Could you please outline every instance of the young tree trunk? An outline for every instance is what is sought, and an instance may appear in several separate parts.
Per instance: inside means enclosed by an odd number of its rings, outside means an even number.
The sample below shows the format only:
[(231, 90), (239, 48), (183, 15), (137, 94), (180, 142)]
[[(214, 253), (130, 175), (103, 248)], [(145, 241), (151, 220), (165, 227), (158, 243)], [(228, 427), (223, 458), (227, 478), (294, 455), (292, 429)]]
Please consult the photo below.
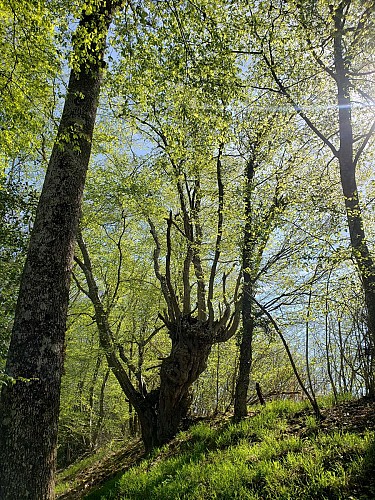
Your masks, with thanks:
[[(89, 418), (90, 440), (90, 449), (94, 450), (96, 446), (96, 433), (97, 425), (94, 429), (94, 394), (97, 381), (102, 361), (102, 352), (98, 352), (97, 358), (89, 390), (89, 398), (88, 396), (90, 416)], [(101, 399), (104, 395), (104, 389), (102, 384), (101, 389)]]
[(99, 407), (98, 416), (94, 432), (91, 433), (90, 445), (90, 449), (93, 450), (95, 449), (98, 443), (98, 440), (102, 426), (105, 415), (104, 401), (105, 397), (105, 390), (109, 375), (111, 370), (107, 369), (102, 382), (101, 387), (99, 401)]
[(247, 399), (252, 361), (252, 344), (254, 328), (254, 319), (252, 315), (252, 309), (253, 281), (252, 276), (254, 272), (253, 265), (254, 240), (252, 234), (252, 207), (251, 200), (253, 180), (255, 171), (255, 167), (253, 159), (247, 162), (245, 173), (245, 220), (244, 239), (242, 257), (243, 277), (244, 281), (243, 286), (242, 309), (242, 334), (240, 346), (240, 354), (239, 369), (236, 386), (234, 405), (234, 417), (235, 421), (239, 421), (247, 416)]
[[(111, 2), (101, 1), (95, 11), (89, 15), (83, 14), (77, 31), (78, 39), (75, 43), (75, 54), (78, 58), (78, 67), (71, 72), (65, 104), (55, 144), (51, 156), (37, 211), (21, 282), (6, 370), (7, 375), (14, 379), (14, 383), (3, 386), (0, 403), (0, 499), (5, 500), (42, 500), (54, 498), (54, 477), (60, 390), (60, 385), (64, 356), (64, 340), (75, 235), (78, 223), (83, 189), (91, 151), (91, 144), (101, 83), (104, 47), (101, 36), (105, 39), (115, 5)], [(95, 42), (83, 42), (78, 35), (87, 32), (95, 35)], [(89, 62), (80, 56), (83, 49), (88, 56)]]
[[(254, 327), (254, 322), (251, 316), (251, 305), (247, 304), (247, 300), (245, 300), (245, 291), (244, 289), (243, 302), (244, 300), (243, 311), (243, 328), (240, 346), (239, 371), (236, 384), (234, 407), (234, 420), (239, 421), (247, 416), (247, 400), (252, 360), (252, 343)], [(244, 306), (248, 306), (248, 309), (244, 311)]]

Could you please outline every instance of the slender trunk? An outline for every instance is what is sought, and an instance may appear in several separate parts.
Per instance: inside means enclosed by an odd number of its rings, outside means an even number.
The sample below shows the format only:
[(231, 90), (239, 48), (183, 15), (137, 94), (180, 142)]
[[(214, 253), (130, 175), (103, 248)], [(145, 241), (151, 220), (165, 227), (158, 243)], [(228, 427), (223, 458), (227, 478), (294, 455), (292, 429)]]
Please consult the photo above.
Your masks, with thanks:
[(345, 371), (345, 358), (345, 348), (343, 342), (341, 323), (340, 319), (339, 321), (338, 319), (338, 327), (339, 347), (340, 353), (339, 364), (340, 368), (339, 369), (339, 385), (341, 389), (341, 393), (346, 393), (347, 391), (347, 385)]
[(97, 381), (102, 360), (102, 354), (100, 351), (97, 356), (96, 364), (94, 370), (89, 391), (89, 406), (90, 416), (89, 420), (90, 438), (90, 447), (92, 451), (96, 445), (96, 440), (95, 435), (96, 431), (93, 426), (94, 424), (93, 420), (94, 414), (94, 395), (96, 383)]
[[(327, 371), (332, 390), (334, 395), (335, 403), (337, 403), (338, 399), (337, 388), (332, 374), (331, 359), (330, 361), (331, 353), (331, 340), (329, 324), (329, 288), (331, 273), (330, 271), (326, 286), (325, 312), (325, 350), (327, 367)], [(341, 352), (339, 356), (342, 356)]]
[(216, 397), (215, 408), (214, 413), (217, 414), (219, 410), (220, 392), (220, 344), (217, 344), (217, 348), (216, 369)]
[[(95, 33), (98, 41), (81, 41), (79, 34), (74, 43), (78, 67), (71, 72), (67, 94), (56, 141), (51, 156), (37, 211), (21, 282), (12, 335), (5, 372), (16, 382), (3, 387), (0, 405), (0, 499), (5, 500), (41, 500), (54, 498), (54, 476), (61, 377), (64, 357), (64, 341), (75, 236), (79, 218), (82, 195), (91, 151), (91, 144), (101, 83), (104, 47), (104, 42), (114, 9), (112, 2), (102, 1), (91, 15), (83, 14), (78, 29), (80, 33)], [(88, 62), (81, 56), (83, 49), (89, 54)]]
[(91, 443), (90, 444), (92, 449), (95, 449), (98, 443), (99, 434), (102, 426), (105, 415), (104, 405), (105, 391), (106, 386), (110, 372), (109, 368), (105, 374), (101, 386), (99, 401), (99, 408), (98, 417), (93, 434)]
[(254, 272), (253, 265), (253, 256), (254, 248), (252, 230), (252, 209), (251, 202), (252, 186), (255, 170), (254, 160), (247, 161), (245, 176), (245, 223), (242, 262), (244, 282), (243, 287), (242, 310), (242, 322), (243, 328), (240, 346), (240, 357), (238, 379), (237, 377), (234, 405), (234, 418), (237, 422), (247, 416), (247, 399), (252, 361), (252, 344), (254, 328), (254, 320), (252, 314), (253, 281), (252, 276)]
[(353, 146), (354, 142), (351, 115), (350, 80), (348, 76), (349, 68), (344, 55), (343, 41), (344, 17), (343, 10), (345, 5), (341, 4), (335, 11), (334, 59), (338, 94), (340, 148), (338, 154), (339, 158), (341, 183), (344, 197), (351, 245), (361, 278), (367, 312), (367, 324), (370, 349), (369, 355), (371, 370), (371, 381), (369, 389), (370, 395), (375, 395), (375, 378), (374, 374), (375, 352), (375, 265), (367, 245), (363, 220), (356, 180), (356, 160), (353, 153)]
[[(312, 285), (310, 286), (309, 295), (307, 313), (307, 318), (305, 326), (305, 357), (307, 378), (309, 386), (310, 392), (311, 397), (313, 401), (313, 407), (317, 409), (318, 405), (316, 399), (315, 392), (312, 381), (311, 374), (309, 356), (309, 342), (310, 330), (309, 325), (310, 327), (311, 308), (312, 292)], [(315, 280), (318, 269), (318, 265), (315, 270), (313, 282)]]
[(265, 406), (266, 404), (261, 388), (259, 383), (257, 381), (256, 386), (256, 391), (259, 401), (261, 405)]
[(309, 400), (317, 418), (321, 420), (322, 416), (319, 407), (316, 400), (310, 394), (302, 380), (302, 379), (298, 371), (291, 352), (283, 334), (282, 333), (276, 322), (268, 311), (254, 298), (252, 299), (259, 308), (267, 317), (270, 321), (282, 342), (286, 352), (299, 385), (303, 392)]

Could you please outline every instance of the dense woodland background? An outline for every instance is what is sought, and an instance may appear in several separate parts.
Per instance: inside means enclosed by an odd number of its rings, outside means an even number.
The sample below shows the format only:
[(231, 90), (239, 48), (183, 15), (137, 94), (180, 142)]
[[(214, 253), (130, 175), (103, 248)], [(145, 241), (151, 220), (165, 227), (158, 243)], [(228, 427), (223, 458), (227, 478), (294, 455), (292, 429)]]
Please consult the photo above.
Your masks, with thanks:
[[(33, 383), (33, 370), (23, 373), (5, 368), (22, 268), (48, 162), (62, 150), (83, 156), (79, 140), (86, 140), (92, 147), (74, 253), (64, 348), (64, 369), (61, 385), (57, 462), (59, 469), (111, 440), (125, 440), (141, 433), (147, 450), (172, 438), (183, 421), (233, 408), (237, 421), (247, 415), (247, 405), (258, 400), (256, 382), (266, 398), (309, 399), (318, 417), (317, 395), (375, 396), (375, 302), (374, 59), (375, 55), (374, 0), (158, 1), (139, 0), (134, 2), (1, 0), (0, 5), (0, 124), (1, 186), (0, 383), (5, 387)], [(72, 77), (92, 76), (93, 68), (101, 75), (99, 103), (92, 142), (84, 129), (85, 88), (72, 90)], [(75, 112), (66, 133), (60, 117), (69, 97), (75, 102)], [(69, 206), (61, 204), (55, 221), (69, 219)], [(97, 56), (107, 38), (105, 63)], [(69, 183), (61, 181), (61, 191), (70, 189)]]

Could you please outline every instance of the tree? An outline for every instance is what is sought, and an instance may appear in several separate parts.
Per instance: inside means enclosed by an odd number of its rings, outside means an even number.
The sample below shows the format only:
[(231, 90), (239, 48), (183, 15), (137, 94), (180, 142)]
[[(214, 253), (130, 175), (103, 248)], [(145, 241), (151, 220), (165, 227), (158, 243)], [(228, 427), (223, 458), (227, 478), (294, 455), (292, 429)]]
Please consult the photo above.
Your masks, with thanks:
[[(254, 331), (256, 325), (254, 300), (257, 284), (262, 274), (266, 273), (273, 264), (291, 254), (291, 249), (281, 246), (279, 252), (270, 257), (268, 264), (263, 267), (265, 249), (273, 231), (280, 221), (278, 219), (285, 206), (285, 188), (288, 184), (288, 173), (283, 160), (286, 155), (285, 145), (278, 141), (278, 148), (275, 152), (268, 144), (272, 133), (274, 140), (277, 136), (276, 116), (266, 118), (261, 115), (251, 121), (245, 114), (244, 121), (244, 129), (252, 127), (247, 133), (246, 153), (244, 179), (244, 221), (242, 252), (242, 265), (243, 279), (241, 311), (242, 315), (242, 328), (240, 344), (239, 365), (234, 404), (234, 420), (240, 420), (247, 415), (247, 404), (252, 358), (252, 347)], [(259, 188), (257, 193), (257, 173), (263, 169), (272, 180), (275, 186), (265, 193)], [(269, 173), (273, 154), (280, 159), (276, 173)], [(279, 152), (284, 148), (284, 153)]]
[(5, 373), (14, 381), (2, 388), (0, 412), (0, 496), (5, 500), (29, 499), (40, 500), (54, 498), (54, 477), (61, 374), (63, 369), (65, 328), (75, 236), (79, 218), (82, 194), (91, 151), (91, 144), (102, 77), (104, 51), (106, 36), (116, 8), (120, 6), (120, 2), (109, 0), (85, 4), (79, 24), (73, 39), (72, 68), (64, 107), (57, 136), (51, 155), (30, 240), (20, 288)]
[[(367, 76), (374, 72), (374, 60), (372, 56), (374, 24), (372, 15), (375, 7), (373, 0), (361, 2), (346, 0), (323, 2), (297, 1), (293, 3), (293, 9), (284, 9), (284, 1), (271, 6), (266, 2), (260, 7), (267, 12), (267, 26), (259, 20), (253, 24), (262, 66), (266, 68), (275, 87), (274, 91), (286, 98), (295, 110), (299, 118), (331, 152), (339, 165), (340, 177), (351, 247), (362, 285), (367, 313), (367, 326), (370, 348), (368, 353), (374, 375), (375, 341), (375, 262), (366, 237), (366, 228), (357, 181), (357, 171), (367, 146), (374, 135), (375, 123), (370, 111), (368, 127), (364, 122), (365, 118), (359, 117), (355, 107), (355, 101), (360, 100), (359, 110), (368, 115), (366, 108), (373, 102), (368, 90)], [(290, 40), (280, 45), (278, 41), (292, 26), (306, 50), (296, 49), (294, 41)], [(313, 111), (318, 104), (314, 98), (315, 91), (320, 97), (319, 107), (326, 99), (328, 104), (320, 116), (313, 116)], [(368, 392), (373, 395), (375, 390), (375, 376)], [(331, 96), (335, 96), (335, 115), (332, 111)], [(332, 120), (337, 126), (332, 135)]]
[[(228, 131), (228, 108), (234, 94), (236, 76), (233, 67), (234, 57), (216, 39), (217, 32), (205, 29), (202, 35), (199, 28), (205, 24), (200, 11), (193, 5), (181, 4), (181, 10), (174, 5), (161, 12), (164, 23), (160, 23), (160, 5), (151, 5), (137, 18), (126, 20), (138, 23), (119, 48), (124, 57), (114, 64), (118, 68), (113, 73), (113, 86), (110, 91), (112, 107), (128, 126), (132, 125), (138, 137), (142, 136), (146, 152), (139, 156), (137, 170), (143, 173), (149, 167), (147, 188), (143, 193), (135, 192), (134, 196), (142, 195), (160, 200), (158, 213), (144, 213), (144, 221), (148, 223), (154, 243), (153, 261), (155, 274), (166, 306), (159, 311), (159, 317), (166, 327), (171, 344), (167, 356), (163, 358), (160, 369), (160, 386), (153, 390), (141, 389), (128, 375), (126, 353), (118, 350), (108, 319), (108, 310), (99, 295), (94, 266), (87, 247), (82, 239), (77, 261), (85, 275), (88, 294), (94, 306), (101, 345), (114, 372), (127, 397), (139, 414), (146, 451), (173, 438), (190, 405), (192, 385), (204, 370), (212, 347), (215, 343), (224, 341), (234, 334), (238, 320), (238, 286), (235, 293), (232, 281), (228, 287), (227, 275), (232, 264), (222, 264), (225, 204), (223, 173), (224, 144)], [(208, 57), (201, 53), (201, 39), (208, 36), (214, 38)], [(157, 190), (150, 181), (153, 175), (157, 178)], [(183, 42), (187, 35), (192, 41), (191, 46)], [(204, 243), (205, 230), (210, 244)], [(131, 49), (123, 55), (128, 43)], [(224, 275), (222, 286), (218, 275)], [(198, 20), (198, 28), (191, 20)]]
[[(52, 87), (51, 83), (58, 70), (58, 58), (53, 41), (53, 22), (51, 13), (40, 3), (37, 7), (29, 2), (9, 2), (5, 0), (0, 2), (0, 47), (2, 55), (0, 66), (0, 160), (1, 164), (0, 183), (0, 242), (1, 273), (0, 298), (0, 373), (4, 370), (6, 353), (9, 343), (12, 323), (20, 278), (31, 225), (35, 213), (38, 191), (31, 179), (30, 171), (33, 165), (38, 164), (45, 166), (42, 156), (43, 143), (54, 107)], [(0, 384), (3, 379), (0, 374)]]

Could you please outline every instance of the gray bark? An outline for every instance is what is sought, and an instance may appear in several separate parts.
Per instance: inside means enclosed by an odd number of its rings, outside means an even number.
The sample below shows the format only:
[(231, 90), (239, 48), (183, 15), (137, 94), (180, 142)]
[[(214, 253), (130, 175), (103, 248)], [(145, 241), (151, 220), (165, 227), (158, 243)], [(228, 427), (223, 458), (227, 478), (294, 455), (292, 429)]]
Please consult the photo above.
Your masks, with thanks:
[[(78, 36), (75, 42), (75, 52), (79, 59), (78, 66), (71, 72), (66, 99), (55, 144), (51, 156), (37, 211), (22, 278), (5, 373), (14, 379), (14, 383), (3, 387), (0, 403), (0, 499), (5, 500), (42, 500), (54, 498), (54, 477), (61, 378), (64, 358), (64, 341), (75, 236), (79, 218), (82, 195), (91, 151), (91, 144), (101, 83), (101, 75), (103, 63), (104, 44), (97, 35), (94, 41), (84, 47)], [(105, 39), (115, 6), (113, 2), (99, 2), (98, 9), (89, 15), (83, 14), (77, 31), (93, 32)], [(85, 60), (79, 57), (83, 48), (88, 56)]]

